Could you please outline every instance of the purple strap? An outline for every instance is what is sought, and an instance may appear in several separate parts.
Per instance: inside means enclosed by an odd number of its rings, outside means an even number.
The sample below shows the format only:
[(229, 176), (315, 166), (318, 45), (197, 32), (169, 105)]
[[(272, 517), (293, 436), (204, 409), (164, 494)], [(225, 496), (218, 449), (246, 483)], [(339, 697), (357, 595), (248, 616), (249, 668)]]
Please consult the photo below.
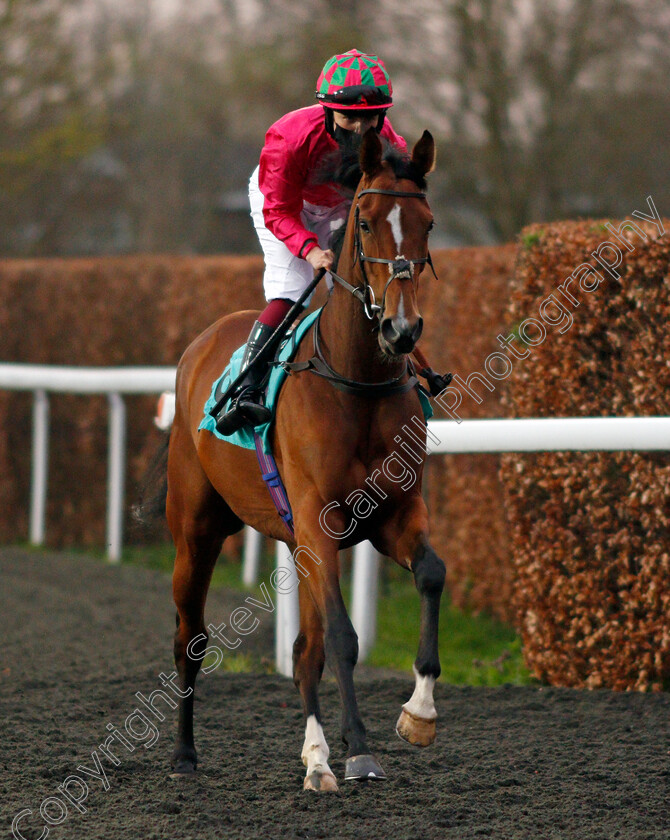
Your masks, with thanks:
[(271, 454), (266, 454), (263, 450), (262, 439), (254, 429), (254, 439), (257, 456), (263, 480), (266, 484), (279, 515), (286, 525), (292, 537), (294, 536), (293, 518), (289, 501), (274, 458)]

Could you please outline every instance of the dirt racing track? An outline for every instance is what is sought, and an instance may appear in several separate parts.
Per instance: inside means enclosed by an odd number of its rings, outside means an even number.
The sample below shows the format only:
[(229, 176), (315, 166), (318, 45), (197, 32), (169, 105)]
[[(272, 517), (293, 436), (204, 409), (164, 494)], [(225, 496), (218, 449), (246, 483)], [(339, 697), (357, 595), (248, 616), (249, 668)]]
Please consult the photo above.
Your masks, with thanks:
[[(303, 727), (298, 695), (290, 681), (274, 675), (214, 672), (200, 677), (196, 700), (196, 736), (201, 766), (195, 781), (173, 781), (167, 776), (177, 713), (167, 708), (164, 722), (136, 712), (144, 708), (134, 693), (149, 694), (160, 686), (159, 674), (173, 672), (171, 648), (174, 616), (168, 577), (133, 567), (111, 567), (84, 556), (0, 548), (0, 593), (4, 641), (1, 667), (2, 773), (0, 784), (2, 837), (11, 836), (13, 818), (24, 811), (17, 828), (25, 838), (64, 838), (198, 838), (366, 838), (466, 840), (479, 837), (572, 840), (670, 838), (670, 699), (667, 694), (622, 694), (551, 688), (461, 688), (437, 683), (438, 741), (421, 752), (399, 740), (393, 729), (401, 706), (411, 695), (412, 675), (379, 675), (369, 669), (358, 676), (359, 700), (372, 747), (390, 778), (386, 783), (343, 784), (344, 753), (339, 738), (339, 700), (333, 679), (326, 673), (322, 693), (324, 727), (341, 793), (324, 795), (303, 792), (301, 754)], [(206, 617), (214, 620), (238, 606), (239, 593), (211, 592)], [(79, 812), (59, 788), (70, 775), (86, 780), (89, 792)], [(117, 767), (98, 750), (109, 735), (108, 726), (121, 728), (133, 752), (116, 743)], [(272, 652), (271, 616), (247, 642), (249, 650)], [(84, 795), (81, 786), (71, 780), (65, 789), (76, 799)], [(128, 722), (134, 734), (132, 744), (123, 725)]]

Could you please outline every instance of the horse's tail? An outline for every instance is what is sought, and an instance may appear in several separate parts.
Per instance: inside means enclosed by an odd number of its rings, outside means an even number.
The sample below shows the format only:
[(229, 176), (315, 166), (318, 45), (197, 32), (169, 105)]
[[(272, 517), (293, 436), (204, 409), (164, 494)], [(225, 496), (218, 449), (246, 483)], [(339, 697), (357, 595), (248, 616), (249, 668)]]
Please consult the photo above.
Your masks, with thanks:
[(165, 515), (168, 485), (167, 478), (167, 464), (170, 435), (166, 433), (165, 438), (154, 454), (147, 468), (140, 485), (138, 503), (132, 507), (132, 515), (139, 524), (146, 527), (164, 519)]

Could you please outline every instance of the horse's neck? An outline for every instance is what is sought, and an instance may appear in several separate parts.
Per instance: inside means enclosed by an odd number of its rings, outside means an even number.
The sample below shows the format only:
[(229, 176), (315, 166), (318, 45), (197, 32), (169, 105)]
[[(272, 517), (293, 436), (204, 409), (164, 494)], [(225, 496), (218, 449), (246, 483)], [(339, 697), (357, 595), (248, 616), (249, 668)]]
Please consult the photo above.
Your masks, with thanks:
[[(397, 360), (386, 361), (382, 358), (376, 331), (373, 327), (378, 321), (367, 319), (361, 301), (334, 280), (334, 289), (322, 313), (320, 333), (322, 346), (327, 362), (342, 376), (364, 382), (378, 382), (390, 379), (400, 375), (405, 367), (404, 357)], [(338, 272), (353, 285), (361, 285), (362, 281), (358, 272), (354, 273), (350, 260), (340, 260)], [(342, 253), (349, 253), (348, 249)]]

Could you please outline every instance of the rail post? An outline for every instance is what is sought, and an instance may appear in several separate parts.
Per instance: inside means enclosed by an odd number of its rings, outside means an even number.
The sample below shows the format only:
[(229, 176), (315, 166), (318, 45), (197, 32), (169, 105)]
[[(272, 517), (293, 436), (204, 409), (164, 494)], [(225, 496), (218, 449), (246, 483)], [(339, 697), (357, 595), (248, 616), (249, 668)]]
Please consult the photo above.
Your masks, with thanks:
[(244, 530), (244, 544), (242, 580), (245, 585), (252, 586), (257, 583), (262, 543), (262, 535), (257, 531), (249, 526), (246, 526)]
[(276, 661), (277, 671), (281, 674), (288, 677), (292, 676), (292, 654), (293, 644), (299, 632), (299, 601), (298, 590), (299, 580), (291, 553), (287, 546), (282, 542), (277, 542), (276, 554), (277, 566), (276, 587), (277, 603), (276, 626)]
[(31, 487), (29, 539), (31, 544), (38, 546), (43, 546), (45, 539), (45, 519), (48, 476), (49, 432), (49, 402), (45, 389), (34, 390), (33, 411)]
[(379, 574), (379, 556), (377, 552), (368, 540), (355, 545), (352, 574), (352, 591), (351, 620), (358, 636), (359, 646), (359, 661), (364, 661), (367, 657), (374, 644), (376, 636), (378, 580)]
[(108, 394), (109, 406), (108, 484), (107, 507), (107, 556), (110, 561), (116, 563), (120, 562), (122, 550), (123, 534), (123, 523), (125, 488), (126, 410), (124, 401), (118, 392)]

